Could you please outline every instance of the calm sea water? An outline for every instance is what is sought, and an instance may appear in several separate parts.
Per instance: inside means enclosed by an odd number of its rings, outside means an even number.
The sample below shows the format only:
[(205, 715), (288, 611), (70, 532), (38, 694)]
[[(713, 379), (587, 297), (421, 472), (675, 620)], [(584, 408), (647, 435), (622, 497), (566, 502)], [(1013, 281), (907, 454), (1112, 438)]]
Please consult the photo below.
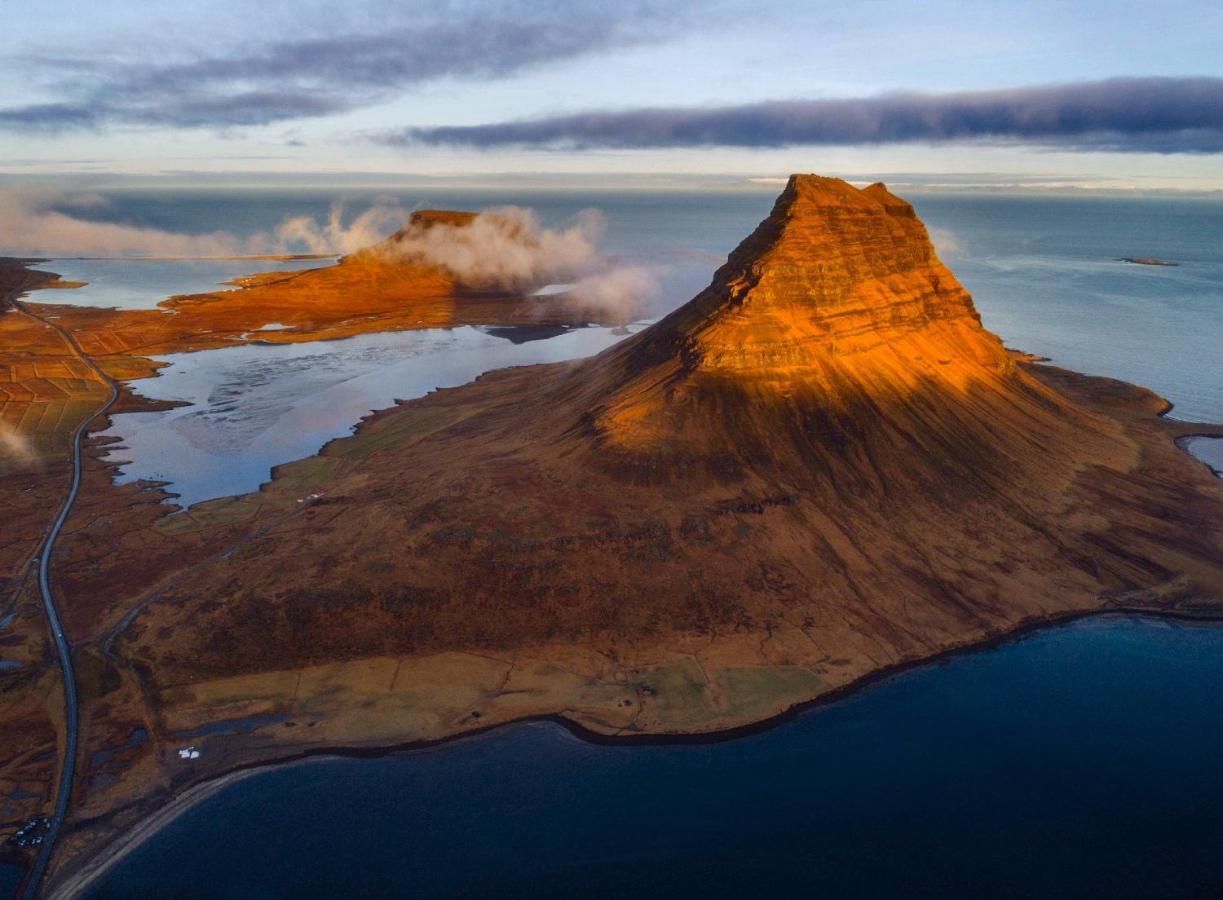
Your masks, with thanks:
[[(986, 324), (1012, 346), (1051, 357), (1055, 363), (1086, 373), (1105, 375), (1148, 386), (1175, 403), (1177, 418), (1223, 422), (1223, 202), (1212, 200), (1023, 198), (1013, 197), (976, 198), (919, 196), (914, 206), (936, 233), (949, 237), (946, 260), (972, 292)], [(1157, 257), (1180, 263), (1174, 268), (1119, 263), (1119, 257)]]
[(63, 280), (88, 282), (84, 287), (54, 295), (52, 300), (79, 305), (128, 309), (151, 309), (170, 296), (234, 289), (228, 282), (236, 278), (262, 272), (300, 270), (334, 263), (333, 257), (324, 259), (281, 261), (267, 260), (178, 260), (54, 259), (35, 267), (59, 274)]
[(691, 746), (602, 746), (585, 743), (554, 724), (523, 724), (423, 752), (372, 759), (330, 759), (271, 770), (235, 784), (181, 816), (122, 861), (94, 890), (91, 897), (672, 897), (835, 896), (858, 897), (1206, 897), (1223, 892), (1223, 769), (1212, 761), (1223, 735), (1222, 660), (1219, 629), (1136, 618), (1087, 620), (904, 675), (764, 733), (723, 743)]

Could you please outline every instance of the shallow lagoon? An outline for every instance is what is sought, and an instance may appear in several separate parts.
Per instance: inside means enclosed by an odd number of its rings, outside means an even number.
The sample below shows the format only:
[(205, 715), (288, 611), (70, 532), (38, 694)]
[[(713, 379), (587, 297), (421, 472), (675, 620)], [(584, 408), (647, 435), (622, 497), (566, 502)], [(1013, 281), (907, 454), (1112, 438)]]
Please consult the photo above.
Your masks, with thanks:
[(322, 259), (280, 260), (236, 259), (189, 259), (185, 260), (135, 259), (53, 259), (34, 268), (57, 273), (63, 280), (88, 282), (84, 287), (48, 294), (41, 294), (33, 298), (42, 302), (125, 309), (151, 309), (170, 296), (236, 289), (229, 282), (234, 279), (262, 272), (304, 270), (334, 263), (335, 257)]
[(191, 404), (166, 411), (121, 414), (103, 435), (122, 438), (123, 444), (110, 450), (111, 459), (130, 460), (120, 468), (120, 483), (143, 479), (167, 482), (183, 506), (212, 498), (253, 491), (269, 479), (272, 466), (310, 455), (331, 439), (349, 434), (355, 424), (371, 411), (392, 406), (396, 400), (418, 398), (437, 388), (462, 385), (491, 369), (559, 361), (591, 355), (617, 342), (622, 336), (604, 327), (579, 328), (540, 340), (520, 340), (521, 330), (464, 327), (363, 335), (343, 340), (294, 344), (250, 344), (229, 348), (156, 357), (169, 365), (158, 377), (133, 383), (138, 393), (147, 397)]
[(268, 770), (231, 785), (175, 820), (121, 862), (92, 892), (92, 897), (411, 896), (416, 897), (1085, 896), (1211, 896), (1223, 887), (1223, 768), (1212, 763), (1223, 735), (1223, 660), (1217, 627), (1115, 615), (1055, 627), (1003, 646), (911, 671), (765, 732), (720, 744), (606, 747), (584, 742), (554, 723), (524, 723), (428, 750), (371, 759), (328, 759)]
[(1205, 463), (1217, 474), (1223, 477), (1223, 438), (1202, 436), (1190, 438), (1182, 442), (1182, 446), (1193, 455)]

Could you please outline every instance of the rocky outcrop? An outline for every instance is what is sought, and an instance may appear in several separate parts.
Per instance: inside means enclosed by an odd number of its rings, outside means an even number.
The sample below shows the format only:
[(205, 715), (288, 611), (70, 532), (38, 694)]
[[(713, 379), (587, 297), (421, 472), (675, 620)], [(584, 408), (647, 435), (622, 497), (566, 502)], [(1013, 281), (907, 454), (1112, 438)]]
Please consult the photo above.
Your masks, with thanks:
[(1015, 478), (1016, 459), (1041, 447), (1057, 453), (1075, 433), (1109, 428), (1022, 370), (995, 335), (985, 330), (967, 292), (938, 257), (912, 207), (878, 183), (860, 191), (836, 178), (794, 176), (766, 220), (733, 252), (705, 291), (654, 327), (605, 354), (584, 377), (588, 384), (586, 417), (600, 464), (617, 468), (627, 477), (682, 478), (699, 468), (704, 478), (761, 468), (784, 478), (820, 470), (840, 484), (874, 484), (876, 494), (886, 485), (893, 494), (904, 485), (976, 480), (993, 473), (1002, 481)]

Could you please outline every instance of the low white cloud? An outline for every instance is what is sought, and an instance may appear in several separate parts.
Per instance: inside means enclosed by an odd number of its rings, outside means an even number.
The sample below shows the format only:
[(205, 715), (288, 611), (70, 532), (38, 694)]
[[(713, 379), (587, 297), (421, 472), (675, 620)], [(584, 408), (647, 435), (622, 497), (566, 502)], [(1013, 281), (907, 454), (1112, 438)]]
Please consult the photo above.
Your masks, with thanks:
[(347, 253), (379, 241), (405, 221), (408, 212), (394, 203), (378, 203), (348, 219), (344, 203), (335, 203), (324, 221), (307, 216), (286, 217), (274, 230), (242, 236), (223, 230), (206, 233), (185, 233), (83, 217), (78, 211), (104, 210), (110, 203), (105, 197), (90, 193), (67, 193), (45, 188), (0, 187), (0, 250), (2, 254), (53, 257), (89, 256), (108, 257), (227, 257), (305, 252), (310, 253)]
[(582, 212), (571, 227), (560, 229), (543, 228), (532, 210), (517, 207), (500, 207), (483, 211), (468, 223), (454, 224), (432, 222), (427, 219), (413, 221), (387, 250), (402, 259), (437, 265), (451, 272), (466, 287), (477, 289), (505, 289), (524, 290), (555, 282), (570, 281), (601, 266), (602, 258), (595, 247), (605, 231), (603, 216), (592, 210)]
[(401, 226), (409, 215), (401, 206), (392, 202), (381, 202), (358, 214), (351, 221), (345, 222), (345, 204), (337, 202), (332, 205), (327, 219), (321, 222), (310, 216), (287, 217), (276, 229), (271, 239), (259, 235), (255, 241), (266, 243), (280, 252), (336, 253), (347, 254), (376, 243)]
[(962, 256), (964, 251), (962, 244), (954, 233), (946, 229), (929, 227), (928, 232), (931, 241), (942, 258), (952, 258)]
[(48, 256), (232, 256), (248, 252), (246, 242), (223, 230), (207, 234), (188, 234), (88, 219), (63, 211), (67, 209), (90, 209), (106, 205), (105, 199), (92, 194), (65, 194), (52, 190), (36, 188), (0, 188), (0, 252), (15, 255)]
[(22, 463), (28, 463), (37, 460), (38, 454), (30, 440), (5, 422), (0, 422), (0, 460), (15, 460)]
[(387, 252), (403, 259), (435, 265), (452, 272), (461, 285), (469, 289), (530, 291), (552, 283), (573, 283), (566, 296), (587, 315), (628, 319), (658, 288), (651, 274), (644, 268), (619, 265), (598, 249), (605, 232), (605, 218), (595, 210), (583, 211), (568, 228), (544, 228), (531, 210), (518, 207), (502, 207), (483, 211), (467, 224), (448, 224), (423, 220), (412, 224), (387, 245)]
[[(351, 216), (343, 203), (333, 204), (325, 218), (291, 215), (270, 231), (241, 236), (226, 231), (192, 234), (86, 218), (80, 211), (104, 210), (108, 200), (93, 193), (68, 194), (45, 189), (0, 188), (0, 254), (54, 257), (87, 256), (116, 257), (226, 257), (290, 253), (346, 254), (377, 245), (402, 260), (428, 263), (449, 270), (465, 289), (529, 291), (551, 283), (573, 283), (567, 296), (590, 316), (627, 317), (658, 289), (647, 269), (619, 265), (599, 249), (606, 231), (604, 217), (595, 209), (582, 212), (563, 228), (543, 227), (534, 211), (516, 206), (484, 210), (468, 222), (453, 223), (422, 217), (396, 232), (409, 218), (409, 212), (393, 201), (379, 202)], [(381, 244), (392, 233), (397, 239)]]
[(619, 267), (578, 279), (569, 295), (582, 311), (593, 317), (602, 317), (612, 321), (630, 321), (639, 314), (645, 302), (656, 296), (659, 290), (658, 282), (651, 271), (642, 267)]

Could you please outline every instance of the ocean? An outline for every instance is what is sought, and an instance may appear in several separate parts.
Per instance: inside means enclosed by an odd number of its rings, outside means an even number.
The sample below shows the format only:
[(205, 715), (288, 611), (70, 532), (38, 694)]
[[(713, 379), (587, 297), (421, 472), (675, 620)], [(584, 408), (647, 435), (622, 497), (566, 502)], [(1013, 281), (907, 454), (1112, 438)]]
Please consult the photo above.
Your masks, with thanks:
[[(586, 743), (553, 723), (524, 723), (420, 753), (314, 762), (253, 775), (195, 807), (133, 852), (94, 889), (97, 897), (184, 896), (620, 896), (793, 894), (1050, 896), (1206, 896), (1223, 891), (1223, 781), (1212, 761), (1223, 733), (1223, 629), (1113, 616), (1067, 625), (903, 675), (758, 735), (711, 745), (609, 747)], [(972, 293), (986, 325), (1014, 346), (1072, 369), (1144, 384), (1172, 401), (1177, 418), (1223, 422), (1223, 201), (1191, 198), (1046, 197), (920, 193), (911, 198), (945, 259)], [(187, 502), (255, 488), (275, 463), (306, 454), (351, 428), (366, 411), (511, 363), (585, 356), (617, 339), (593, 327), (522, 345), (471, 328), (284, 347), (256, 346), (174, 355), (163, 377), (138, 383), (139, 392), (193, 403), (170, 413), (116, 415), (110, 432), (124, 440), (122, 478), (156, 477)], [(599, 209), (606, 220), (605, 252), (656, 271), (661, 289), (645, 320), (684, 303), (770, 208), (774, 195), (763, 191), (413, 190), (348, 193), (350, 210), (390, 198), (406, 208), (528, 206), (548, 225), (563, 225), (584, 209)], [(288, 214), (324, 217), (337, 195), (328, 191), (134, 191), (112, 192), (109, 205), (86, 210), (94, 218), (178, 231), (268, 231)], [(56, 293), (55, 301), (150, 306), (162, 295), (203, 290), (262, 264), (54, 260), (44, 267), (95, 282), (81, 291)], [(1223, 441), (1198, 440), (1193, 453), (1223, 470)], [(1176, 267), (1134, 265), (1122, 257), (1159, 257)]]

